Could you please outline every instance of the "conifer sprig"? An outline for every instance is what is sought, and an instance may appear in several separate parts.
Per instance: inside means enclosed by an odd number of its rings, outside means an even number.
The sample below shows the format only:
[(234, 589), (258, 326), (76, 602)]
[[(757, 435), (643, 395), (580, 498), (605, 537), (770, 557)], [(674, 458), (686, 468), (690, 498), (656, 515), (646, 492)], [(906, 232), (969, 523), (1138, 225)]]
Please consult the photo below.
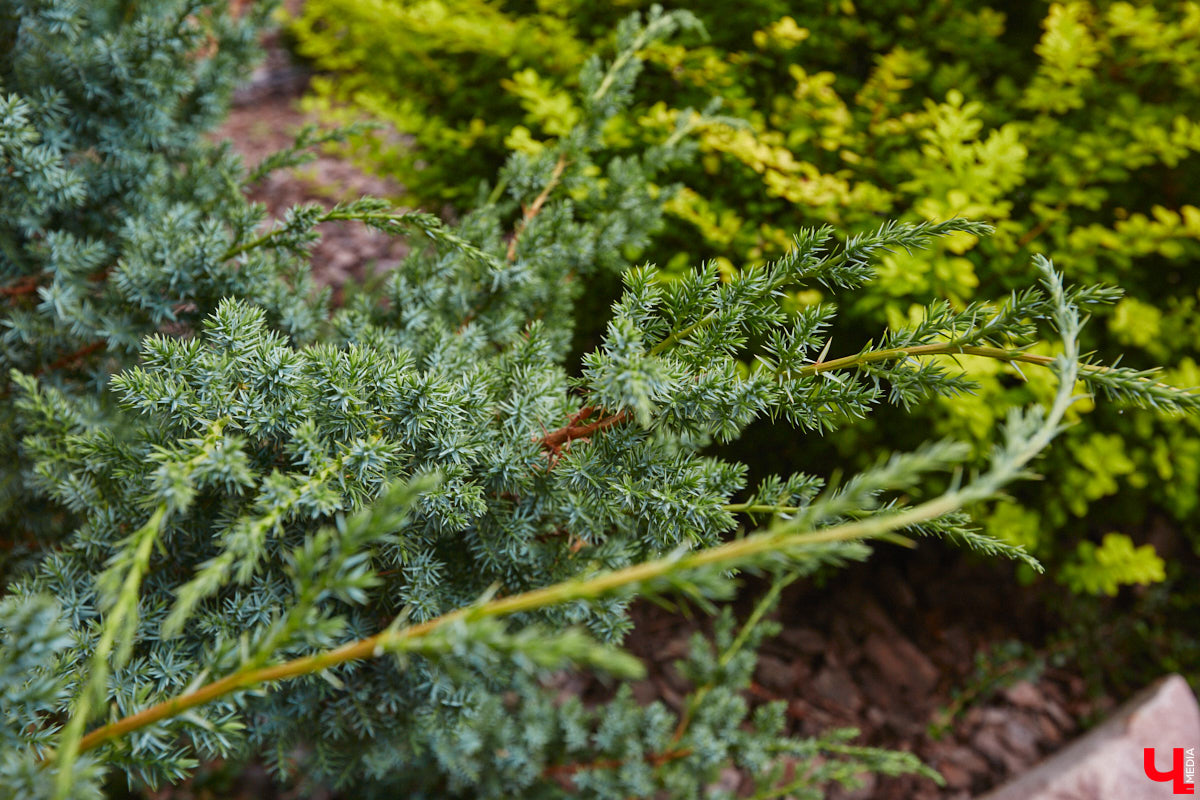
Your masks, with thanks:
[(640, 14), (625, 18), (619, 25), (617, 31), (617, 55), (605, 71), (600, 73), (598, 59), (594, 59), (585, 66), (581, 80), (584, 92), (585, 106), (600, 123), (618, 109), (627, 98), (643, 66), (637, 56), (640, 51), (655, 41), (667, 38), (682, 30), (688, 30), (705, 36), (703, 25), (695, 15), (685, 10), (664, 11), (661, 5), (653, 4), (643, 18)]
[(261, 181), (273, 172), (296, 167), (313, 162), (317, 157), (317, 152), (324, 146), (335, 143), (344, 143), (349, 139), (363, 134), (377, 126), (369, 123), (357, 122), (349, 125), (328, 129), (323, 129), (315, 123), (308, 123), (297, 132), (294, 142), (285, 149), (269, 154), (247, 172), (241, 183), (243, 189)]
[(357, 221), (393, 236), (402, 235), (412, 230), (420, 231), (432, 240), (497, 269), (503, 268), (496, 259), (448, 229), (442, 221), (434, 215), (422, 212), (394, 213), (387, 201), (378, 198), (364, 197), (355, 201), (339, 204), (327, 210), (315, 203), (290, 208), (285, 218), (272, 230), (248, 242), (231, 247), (224, 255), (224, 259), (231, 259), (253, 250), (263, 248), (279, 248), (298, 254), (306, 254), (319, 237), (315, 230), (321, 223), (337, 221)]
[(126, 664), (131, 656), (138, 626), (138, 608), (142, 582), (149, 568), (151, 554), (162, 535), (171, 514), (186, 511), (194, 496), (191, 486), (196, 475), (219, 456), (225, 421), (216, 421), (202, 439), (190, 442), (196, 452), (183, 462), (171, 461), (167, 453), (160, 468), (161, 500), (146, 522), (117, 547), (104, 572), (97, 576), (96, 585), (101, 607), (105, 610), (101, 633), (90, 658), (88, 674), (72, 707), (70, 719), (64, 729), (59, 744), (59, 761), (54, 794), (55, 800), (65, 800), (69, 795), (75, 775), (74, 761), (82, 750), (83, 732), (98, 706), (102, 706), (107, 696), (107, 684), (111, 669)]
[[(844, 418), (865, 416), (883, 398), (906, 407), (927, 397), (971, 391), (971, 381), (932, 357), (980, 356), (1006, 362), (1051, 366), (1055, 357), (1028, 352), (1038, 335), (1037, 323), (1052, 315), (1052, 301), (1045, 288), (1015, 293), (1000, 305), (977, 302), (960, 311), (943, 302), (932, 305), (919, 323), (889, 332), (852, 355), (826, 359), (831, 343), (826, 331), (833, 317), (833, 307), (819, 304), (789, 315), (780, 300), (788, 289), (813, 278), (831, 285), (853, 286), (865, 279), (869, 255), (889, 248), (922, 246), (932, 236), (964, 231), (981, 234), (987, 229), (959, 219), (939, 224), (888, 224), (872, 235), (857, 238), (829, 254), (823, 252), (831, 233), (820, 229), (802, 232), (790, 254), (763, 268), (745, 269), (723, 283), (712, 265), (669, 285), (661, 285), (648, 269), (631, 272), (603, 349), (584, 358), (588, 414), (604, 419), (604, 430), (629, 420), (646, 427), (688, 431), (728, 440), (759, 415), (784, 418), (806, 430), (831, 430)], [(1156, 381), (1153, 372), (1083, 362), (1080, 377), (1119, 401), (1168, 412), (1200, 409), (1200, 394)], [(541, 438), (554, 459), (571, 440), (590, 437), (598, 430), (572, 420)], [(1106, 286), (1063, 289), (1068, 302), (1084, 308), (1116, 300), (1120, 293)], [(738, 372), (736, 360), (751, 356), (754, 366), (748, 375)]]

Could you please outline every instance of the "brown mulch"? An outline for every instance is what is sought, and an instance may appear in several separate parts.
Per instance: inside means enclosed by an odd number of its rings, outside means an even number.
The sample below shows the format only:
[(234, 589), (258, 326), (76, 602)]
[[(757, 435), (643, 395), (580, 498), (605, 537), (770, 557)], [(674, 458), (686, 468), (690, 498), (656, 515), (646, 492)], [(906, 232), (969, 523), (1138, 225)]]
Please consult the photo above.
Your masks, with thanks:
[[(235, 96), (234, 107), (224, 124), (213, 133), (214, 140), (229, 139), (248, 165), (253, 166), (267, 156), (293, 144), (296, 135), (306, 123), (319, 123), (320, 119), (299, 109), (299, 99), (307, 86), (307, 74), (291, 63), (277, 41), (277, 34), (270, 34), (266, 41), (268, 57)], [(325, 207), (366, 196), (390, 198), (399, 196), (402, 188), (391, 181), (364, 173), (345, 159), (322, 151), (314, 161), (295, 169), (275, 171), (250, 189), (250, 199), (265, 204), (271, 218), (278, 218), (293, 205), (316, 202)], [(338, 289), (350, 279), (360, 280), (373, 272), (385, 272), (395, 267), (408, 253), (408, 243), (356, 223), (333, 222), (318, 227), (322, 237), (312, 253), (313, 275), (319, 283)]]
[[(880, 552), (870, 563), (854, 566), (823, 583), (789, 587), (772, 618), (783, 625), (781, 633), (763, 644), (751, 692), (752, 700), (785, 700), (792, 733), (806, 736), (849, 726), (862, 731), (857, 743), (911, 752), (942, 773), (947, 785), (941, 789), (925, 778), (866, 779), (865, 787), (854, 792), (832, 792), (830, 798), (865, 800), (963, 800), (1001, 785), (1081, 733), (1081, 722), (1112, 706), (1110, 698), (1091, 699), (1085, 680), (1067, 668), (1036, 669), (1023, 655), (1000, 660), (982, 675), (975, 674), (976, 655), (993, 651), (1001, 642), (1042, 640), (1049, 616), (1028, 587), (1018, 586), (1008, 566), (976, 560), (931, 542), (914, 554)], [(635, 696), (644, 701), (659, 700), (678, 708), (687, 687), (670, 663), (683, 657), (692, 634), (709, 626), (702, 617), (689, 622), (648, 603), (635, 608), (636, 627), (627, 647), (646, 662), (651, 675), (635, 688)], [(739, 603), (747, 612), (755, 594), (753, 584)]]

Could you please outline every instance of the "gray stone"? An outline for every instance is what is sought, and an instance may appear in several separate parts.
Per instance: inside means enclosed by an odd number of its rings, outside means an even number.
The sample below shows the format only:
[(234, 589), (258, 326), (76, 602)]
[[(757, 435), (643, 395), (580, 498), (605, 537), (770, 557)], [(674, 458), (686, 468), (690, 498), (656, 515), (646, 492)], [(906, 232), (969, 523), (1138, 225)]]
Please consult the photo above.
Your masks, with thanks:
[(1200, 708), (1186, 681), (1178, 675), (1171, 675), (1156, 682), (1125, 703), (1104, 723), (1019, 777), (983, 796), (979, 800), (1140, 800), (1176, 798), (1170, 782), (1156, 782), (1149, 779), (1143, 769), (1143, 748), (1155, 748), (1159, 770), (1169, 769), (1172, 748), (1194, 748), (1200, 757)]

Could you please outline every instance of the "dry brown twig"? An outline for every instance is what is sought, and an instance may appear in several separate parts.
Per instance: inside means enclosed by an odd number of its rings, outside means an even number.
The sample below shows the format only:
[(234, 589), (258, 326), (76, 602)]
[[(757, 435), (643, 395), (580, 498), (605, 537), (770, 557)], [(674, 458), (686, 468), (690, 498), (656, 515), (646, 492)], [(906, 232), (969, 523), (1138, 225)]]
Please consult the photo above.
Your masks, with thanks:
[(529, 223), (537, 216), (552, 192), (559, 182), (567, 164), (566, 154), (561, 154), (546, 185), (530, 206), (524, 209), (524, 215), (518, 223), (508, 247), (506, 257), (509, 262), (516, 261), (516, 250), (520, 237)]
[(535, 437), (550, 454), (550, 470), (556, 465), (564, 450), (569, 450), (571, 443), (576, 440), (587, 440), (591, 435), (614, 426), (628, 419), (628, 413), (623, 411), (605, 416), (594, 422), (584, 423), (583, 421), (598, 413), (603, 413), (603, 409), (586, 405), (570, 417), (567, 424), (553, 431), (546, 433), (539, 439)]

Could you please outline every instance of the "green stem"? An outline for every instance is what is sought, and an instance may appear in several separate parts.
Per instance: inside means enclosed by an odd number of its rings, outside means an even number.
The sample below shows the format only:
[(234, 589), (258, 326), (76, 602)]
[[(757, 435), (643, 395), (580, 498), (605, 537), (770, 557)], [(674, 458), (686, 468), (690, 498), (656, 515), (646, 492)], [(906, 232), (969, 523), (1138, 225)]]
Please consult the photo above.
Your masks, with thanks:
[(593, 105), (601, 99), (610, 89), (618, 71), (631, 59), (635, 56), (637, 51), (645, 44), (646, 38), (644, 28), (633, 44), (618, 54), (610, 66), (600, 84), (590, 98)]
[(730, 513), (767, 514), (794, 513), (802, 510), (801, 507), (796, 506), (761, 504), (742, 503), (738, 504), (727, 504), (722, 508)]
[(163, 504), (158, 506), (147, 522), (133, 535), (134, 547), (132, 562), (123, 580), (115, 603), (107, 615), (100, 639), (92, 655), (89, 676), (75, 703), (71, 717), (61, 735), (58, 761), (59, 768), (54, 785), (54, 800), (65, 800), (70, 794), (74, 778), (73, 765), (79, 755), (87, 750), (83, 730), (91, 716), (94, 702), (105, 698), (109, 674), (109, 658), (114, 648), (118, 632), (126, 629), (125, 620), (131, 613), (135, 613), (142, 578), (148, 567), (153, 547), (159, 536), (168, 513), (167, 505)]
[(593, 105), (603, 97), (609, 90), (618, 72), (626, 63), (637, 55), (657, 33), (655, 22), (660, 26), (664, 23), (661, 19), (650, 23), (641, 28), (633, 42), (619, 53), (610, 66), (601, 83), (592, 95), (590, 99)]
[[(167, 502), (159, 504), (146, 523), (129, 537), (129, 545), (121, 550), (109, 570), (127, 569), (114, 593), (109, 595), (101, 576), (101, 606), (110, 603), (103, 597), (112, 596), (111, 607), (107, 612), (99, 640), (91, 657), (88, 677), (74, 704), (71, 717), (62, 732), (56, 758), (58, 770), (54, 780), (54, 800), (66, 800), (70, 795), (74, 779), (73, 765), (79, 755), (89, 749), (82, 731), (92, 716), (93, 705), (105, 699), (110, 671), (110, 659), (116, 646), (114, 663), (123, 664), (128, 658), (132, 647), (141, 583), (148, 569), (154, 545), (159, 539), (172, 511)], [(184, 464), (192, 469), (210, 457), (228, 421), (223, 418), (212, 423), (203, 443), (203, 450)], [(123, 641), (116, 645), (119, 634)]]
[[(870, 351), (826, 361), (815, 362), (788, 373), (800, 377), (843, 369), (849, 369), (860, 365), (917, 356), (956, 355), (970, 355), (1010, 362), (1018, 362), (1049, 366), (1054, 363), (1056, 357), (1031, 353), (1024, 350), (1010, 349), (992, 346), (966, 345), (951, 341), (946, 342)], [(649, 351), (652, 356), (674, 344), (706, 322), (706, 318), (672, 335)], [(1080, 370), (1085, 373), (1100, 374), (1114, 371), (1109, 367), (1091, 364), (1080, 364)], [(747, 507), (735, 509), (751, 511), (760, 509)], [(1174, 388), (1166, 384), (1154, 383), (1165, 388)], [(762, 511), (769, 511), (774, 507), (763, 507)]]
[[(952, 341), (907, 347), (878, 350), (811, 364), (796, 370), (794, 374), (804, 376), (853, 367), (868, 363), (900, 359), (913, 356), (954, 355), (974, 355), (1006, 361), (1017, 361), (1047, 366), (1054, 364), (1054, 357), (1029, 353), (1023, 350), (1014, 350), (991, 346), (964, 345)], [(1101, 370), (1106, 368), (1098, 367), (1093, 369)]]
[[(718, 663), (721, 668), (725, 668), (744, 646), (752, 632), (770, 608), (774, 606), (783, 589), (795, 581), (798, 575), (794, 572), (783, 577), (776, 578), (768, 591), (759, 601), (751, 614), (744, 623), (735, 638), (719, 657)], [(675, 730), (672, 741), (678, 743), (685, 734), (692, 720), (709, 693), (715, 686), (710, 682), (699, 688), (693, 693)]]
[[(404, 643), (428, 636), (440, 627), (460, 620), (505, 616), (604, 595), (633, 584), (641, 584), (683, 568), (697, 568), (712, 564), (742, 561), (786, 543), (778, 536), (763, 534), (681, 557), (667, 557), (587, 579), (577, 579), (493, 601), (483, 606), (460, 609), (423, 623), (395, 631), (387, 631), (326, 652), (298, 658), (270, 667), (240, 670), (222, 679), (157, 704), (137, 713), (96, 729), (81, 740), (78, 752), (86, 752), (104, 743), (223, 697), (241, 689), (316, 673), (344, 663), (372, 658), (390, 649), (402, 648)], [(787, 544), (815, 544), (863, 538), (927, 519), (924, 515), (905, 520), (908, 515), (896, 514), (894, 526), (884, 517), (805, 535), (787, 537)], [(943, 505), (925, 504), (939, 515), (945, 513)]]
[[(316, 225), (331, 221), (387, 221), (420, 226), (414, 219), (412, 214), (366, 213), (333, 209), (320, 216), (316, 221)], [(278, 239), (296, 232), (286, 227), (271, 231), (251, 241), (229, 249), (224, 255), (225, 261), (250, 250), (271, 245)]]
[(715, 315), (710, 313), (694, 323), (678, 331), (674, 332), (649, 350), (649, 355), (653, 356), (658, 355), (683, 340), (686, 336), (712, 322), (716, 319)]

